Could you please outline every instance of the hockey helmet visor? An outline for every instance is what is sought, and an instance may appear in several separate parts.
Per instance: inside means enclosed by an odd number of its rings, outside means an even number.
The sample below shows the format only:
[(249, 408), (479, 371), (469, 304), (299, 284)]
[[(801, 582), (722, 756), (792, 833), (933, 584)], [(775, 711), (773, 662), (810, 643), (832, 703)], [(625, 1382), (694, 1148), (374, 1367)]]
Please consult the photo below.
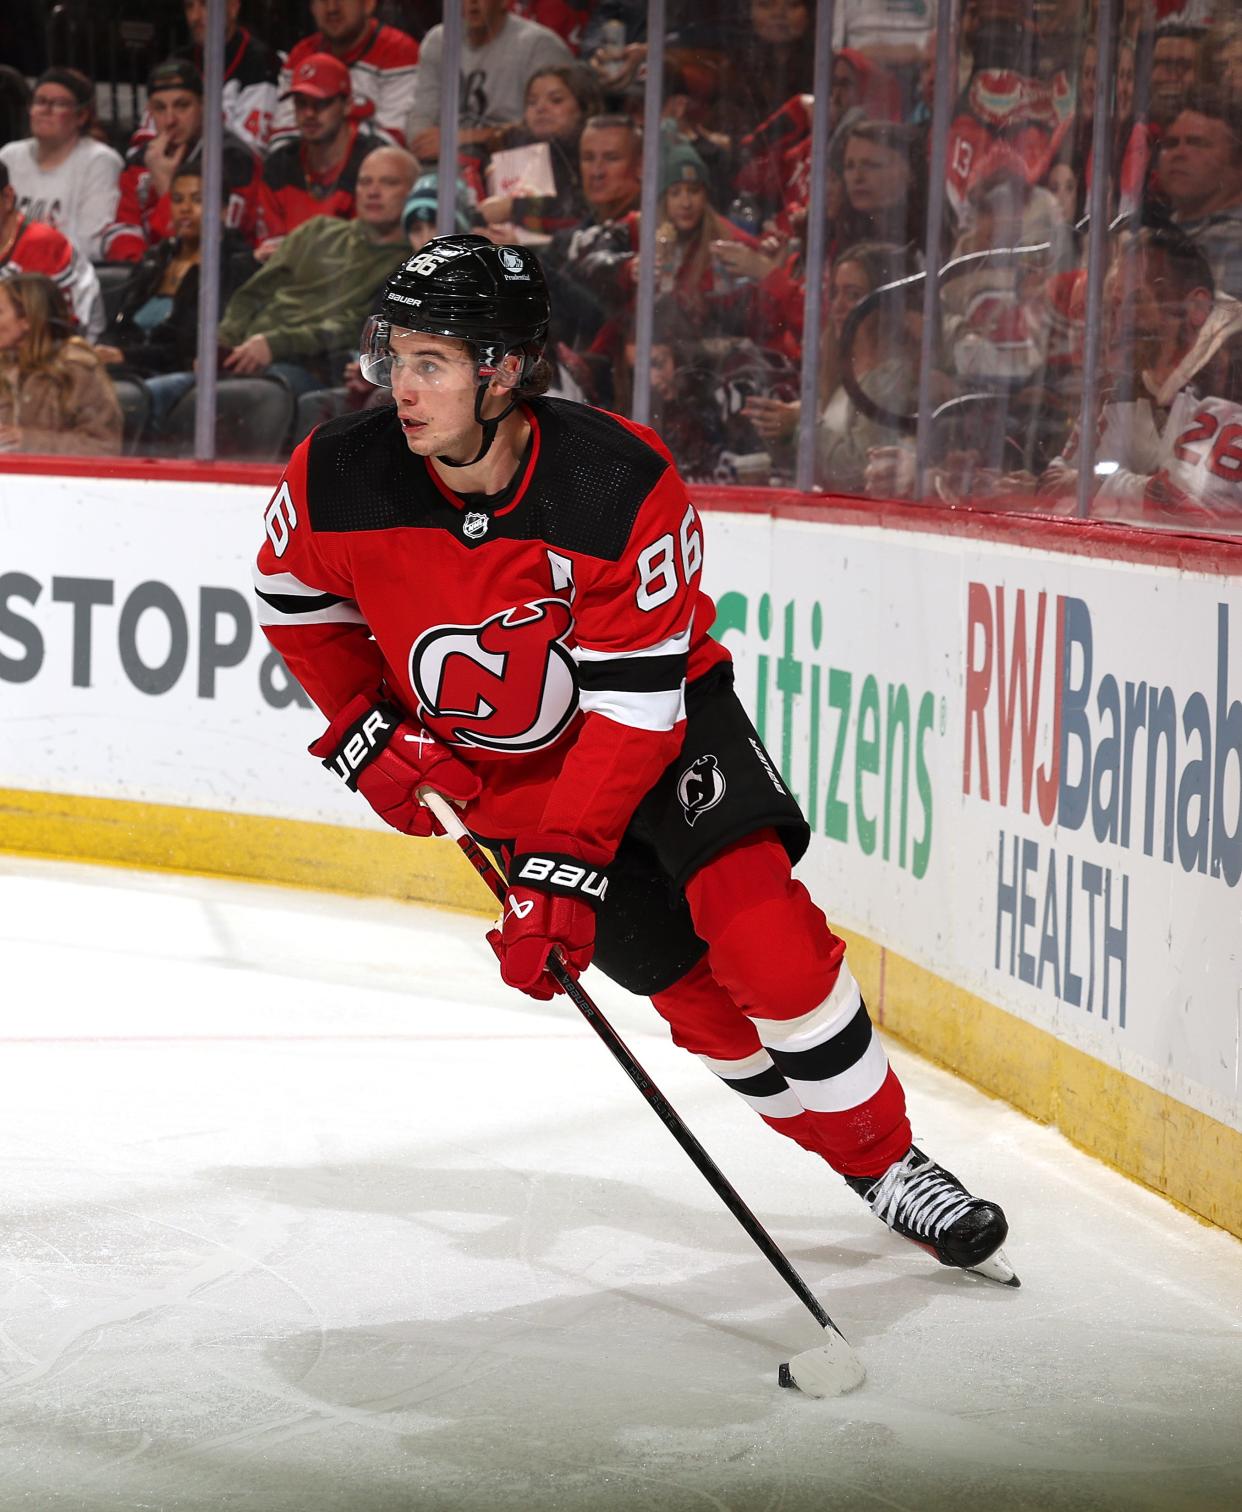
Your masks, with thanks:
[(506, 354), (517, 353), (522, 358), (515, 382), (524, 382), (541, 355), (546, 341), (550, 311), (546, 286), (537, 259), (523, 247), (495, 245), (477, 234), (436, 237), (404, 261), (386, 283), (377, 310), (364, 330), (359, 361), (364, 378), (379, 386), (392, 387), (393, 333), (419, 332), (467, 343), (477, 384), (485, 384), (497, 373)]

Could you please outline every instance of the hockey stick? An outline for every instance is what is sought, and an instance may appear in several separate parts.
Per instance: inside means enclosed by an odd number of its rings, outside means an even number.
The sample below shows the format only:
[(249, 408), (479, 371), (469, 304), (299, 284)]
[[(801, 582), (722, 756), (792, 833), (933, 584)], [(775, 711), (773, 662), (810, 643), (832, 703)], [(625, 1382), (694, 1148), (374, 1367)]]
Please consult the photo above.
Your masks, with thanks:
[[(796, 1270), (691, 1131), (687, 1127), (556, 952), (552, 954), (548, 971), (606, 1046), (640, 1092), (760, 1251), (824, 1330), (824, 1343), (798, 1354), (780, 1368), (780, 1385), (793, 1384), (811, 1396), (839, 1395), (861, 1384), (865, 1373), (862, 1362)], [(419, 795), (504, 908), (506, 880), (443, 796), (424, 787)]]

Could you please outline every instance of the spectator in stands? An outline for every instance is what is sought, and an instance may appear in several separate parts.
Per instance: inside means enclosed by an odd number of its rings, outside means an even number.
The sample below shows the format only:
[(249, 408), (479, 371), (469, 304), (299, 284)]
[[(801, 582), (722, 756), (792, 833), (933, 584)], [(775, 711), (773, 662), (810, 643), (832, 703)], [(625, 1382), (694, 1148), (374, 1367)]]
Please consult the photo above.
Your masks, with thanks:
[(65, 296), (51, 280), (39, 274), (22, 274), (0, 282), (0, 450), (56, 454), (119, 454), (124, 422), (116, 394), (99, 357), (75, 332)]
[(631, 264), (635, 248), (633, 212), (637, 210), (641, 189), (642, 133), (628, 116), (606, 115), (588, 119), (579, 143), (580, 169), (588, 216), (580, 226), (557, 234), (544, 257), (545, 271), (553, 287), (554, 337), (572, 349), (585, 349), (607, 319), (628, 307), (632, 289)]
[[(1242, 305), (1214, 292), (1212, 272), (1201, 249), (1180, 229), (1166, 223), (1149, 223), (1119, 234), (1105, 284), (1107, 324), (1102, 350), (1106, 366), (1097, 427), (1096, 472), (1090, 488), (1100, 514), (1132, 513), (1140, 507), (1149, 480), (1161, 464), (1163, 431), (1175, 399), (1227, 340), (1242, 330)], [(1078, 431), (1076, 426), (1065, 448), (1040, 479), (1038, 492), (1046, 498), (1074, 497), (1078, 486)]]
[(1230, 105), (1219, 91), (1204, 87), (1189, 94), (1183, 110), (1170, 122), (1161, 140), (1157, 171), (1159, 184), (1171, 208), (1173, 221), (1201, 248), (1212, 269), (1217, 290), (1242, 298), (1242, 108)]
[(1167, 126), (1182, 109), (1187, 95), (1198, 79), (1200, 68), (1200, 46), (1204, 34), (1202, 28), (1173, 24), (1159, 27), (1153, 44), (1150, 76), (1149, 110), (1152, 121), (1159, 127)]
[[(438, 216), (438, 173), (419, 176), (413, 186), (402, 211), (402, 222), (412, 250), (418, 251), (437, 234), (435, 229)], [(476, 220), (480, 209), (471, 188), (460, 178), (457, 183), (455, 231), (464, 234), (476, 231)]]
[[(859, 304), (876, 289), (917, 273), (918, 257), (909, 247), (864, 242), (846, 249), (834, 264), (829, 292), (828, 321), (820, 379), (821, 393), (828, 395), (816, 425), (816, 478), (825, 487), (846, 493), (862, 492), (870, 449), (898, 444), (902, 433), (891, 424), (859, 411), (856, 392), (888, 412), (914, 414), (917, 397), (917, 358), (920, 322), (903, 303), (874, 310), (854, 328), (846, 351), (847, 321)], [(790, 471), (800, 422), (801, 402), (758, 397), (748, 400), (745, 412), (771, 453), (778, 470)]]
[(585, 120), (599, 112), (599, 93), (591, 72), (578, 63), (540, 68), (528, 80), (522, 122), (505, 133), (501, 144), (506, 148), (547, 143), (556, 192), (552, 197), (507, 191), (490, 195), (478, 207), (485, 221), (496, 228), (518, 226), (535, 235), (548, 235), (580, 223), (586, 212), (579, 171), (579, 142)]
[(0, 160), (0, 280), (24, 274), (42, 274), (52, 279), (63, 295), (77, 322), (79, 331), (89, 340), (97, 339), (104, 327), (103, 301), (98, 277), (92, 265), (61, 232), (48, 224), (32, 220), (20, 211), (4, 162)]
[(1242, 104), (1242, 20), (1230, 20), (1218, 24), (1213, 30), (1211, 51), (1213, 58), (1213, 78), (1231, 104)]
[[(203, 84), (197, 69), (185, 59), (171, 59), (154, 67), (148, 82), (148, 110), (155, 128), (155, 137), (138, 136), (126, 157), (116, 218), (102, 236), (102, 250), (105, 260), (135, 262), (171, 232), (170, 186), (175, 173), (202, 160)], [(261, 186), (261, 161), (241, 140), (226, 130), (223, 136), (223, 179), (228, 195), (224, 221), (253, 243), (256, 237)]]
[[(271, 136), (277, 101), (278, 57), (271, 47), (239, 23), (241, 0), (225, 0), (225, 45), (222, 99), (224, 124), (232, 134), (261, 156), (266, 152)], [(188, 55), (201, 75), (204, 67), (204, 47), (207, 18), (207, 0), (183, 0), (185, 17), (191, 40)]]
[(846, 138), (843, 157), (843, 175), (846, 203), (838, 233), (839, 240), (847, 245), (857, 241), (880, 241), (900, 245), (909, 242), (920, 243), (925, 233), (926, 175), (914, 172), (914, 158), (921, 155), (921, 136), (910, 127), (866, 120), (853, 127)]
[[(172, 234), (145, 255), (124, 291), (119, 309), (97, 350), (109, 367), (121, 367), (142, 377), (191, 370), (197, 356), (199, 283), (201, 264), (202, 182), (200, 166), (179, 169), (170, 187)], [(235, 289), (254, 269), (254, 259), (239, 233), (223, 228), (219, 269), (220, 309), (224, 308)]]
[[(682, 475), (692, 481), (711, 481), (726, 445), (726, 424), (715, 395), (715, 374), (697, 333), (674, 303), (659, 299), (656, 304), (650, 360), (651, 423), (672, 453)], [(632, 414), (634, 375), (637, 351), (634, 339), (625, 340), (615, 366), (615, 381), (609, 404), (620, 414)]]
[(901, 69), (912, 75), (917, 71), (929, 39), (933, 42), (936, 16), (936, 0), (836, 0), (833, 16), (833, 48), (849, 47), (867, 55), (872, 62), (890, 69)]
[(595, 7), (590, 0), (512, 0), (511, 9), (513, 14), (553, 30), (566, 44), (575, 55), (579, 53), (585, 27)]
[[(503, 145), (506, 133), (523, 118), (526, 87), (532, 76), (544, 68), (571, 65), (574, 57), (561, 37), (547, 27), (507, 12), (507, 0), (461, 0), (464, 26), (461, 67), (465, 84), (460, 107), (459, 146), (478, 149), (483, 155)], [(408, 128), (412, 150), (422, 159), (439, 160), (440, 79), (442, 67), (443, 25), (431, 28), (425, 39)]]
[(30, 106), (31, 137), (0, 146), (0, 159), (6, 166), (21, 209), (30, 219), (55, 226), (88, 258), (99, 258), (101, 234), (115, 216), (123, 164), (119, 153), (94, 136), (94, 85), (84, 74), (70, 68), (52, 68), (37, 80)]
[(717, 103), (715, 124), (735, 142), (793, 97), (812, 93), (813, 86), (813, 58), (814, 0), (749, 0), (743, 29), (734, 55), (727, 61)]
[[(417, 175), (418, 163), (405, 149), (385, 146), (374, 150), (363, 163), (357, 182), (357, 219), (345, 221), (325, 216), (312, 217), (289, 234), (268, 261), (231, 296), (217, 330), (221, 376), (268, 376), (287, 383), (298, 395), (326, 386), (340, 369), (344, 355), (355, 352), (359, 333), (374, 294), (409, 251), (401, 213)], [(193, 374), (181, 371), (150, 380), (157, 420), (193, 385)]]
[(755, 239), (720, 215), (710, 202), (709, 173), (698, 153), (688, 144), (678, 144), (664, 154), (661, 169), (659, 223), (656, 234), (656, 276), (658, 292), (670, 295), (701, 339), (719, 333), (714, 315), (713, 295), (733, 288), (736, 282), (752, 276), (730, 255), (736, 250), (756, 247)]
[(404, 147), (419, 65), (419, 42), (393, 26), (381, 25), (375, 16), (378, 0), (310, 0), (310, 8), (318, 30), (297, 42), (290, 51), (281, 72), (273, 141), (296, 135), (297, 127), (290, 99), (293, 75), (308, 56), (326, 52), (339, 59), (350, 70), (355, 114), (382, 139)]
[(271, 255), (284, 235), (314, 215), (332, 215), (346, 220), (354, 216), (356, 180), (362, 162), (382, 141), (361, 123), (350, 118), (351, 85), (349, 71), (340, 60), (328, 54), (309, 54), (293, 73), (291, 93), (298, 130), (297, 137), (281, 139), (271, 150), (264, 163), (261, 219), (265, 235), (255, 253), (261, 262)]

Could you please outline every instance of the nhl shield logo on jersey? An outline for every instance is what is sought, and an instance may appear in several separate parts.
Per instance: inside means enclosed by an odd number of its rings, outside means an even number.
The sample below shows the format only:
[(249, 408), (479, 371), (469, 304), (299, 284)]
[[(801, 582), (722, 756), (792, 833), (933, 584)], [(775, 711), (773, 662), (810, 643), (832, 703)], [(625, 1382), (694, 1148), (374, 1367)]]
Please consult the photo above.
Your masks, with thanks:
[(478, 511), (471, 511), (465, 514), (462, 526), (463, 535), (472, 540), (481, 539), (486, 533), (489, 527), (489, 517), (486, 513)]
[(726, 781), (714, 755), (706, 754), (697, 758), (682, 774), (678, 782), (676, 792), (684, 810), (687, 823), (692, 827), (701, 815), (719, 804), (726, 792)]
[(431, 628), (414, 643), (409, 656), (409, 676), (425, 720), (439, 723), (435, 733), (450, 742), (493, 751), (527, 752), (552, 744), (569, 724), (579, 704), (574, 660), (563, 643), (575, 624), (569, 606), (559, 598), (547, 598), (512, 607), (477, 625), (442, 625)]

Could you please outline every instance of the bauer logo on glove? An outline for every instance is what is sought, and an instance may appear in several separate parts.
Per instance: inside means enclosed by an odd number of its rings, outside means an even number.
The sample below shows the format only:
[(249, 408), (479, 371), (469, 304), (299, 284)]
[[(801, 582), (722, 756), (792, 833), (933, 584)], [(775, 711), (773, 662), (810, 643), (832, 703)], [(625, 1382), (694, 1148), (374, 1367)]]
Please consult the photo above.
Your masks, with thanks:
[(608, 877), (602, 872), (587, 868), (569, 856), (545, 855), (528, 855), (522, 859), (511, 880), (531, 884), (547, 892), (568, 897), (580, 896), (589, 902), (602, 903), (606, 897)]
[(309, 748), (326, 768), (365, 798), (384, 821), (403, 833), (423, 837), (444, 832), (418, 797), (419, 788), (430, 787), (460, 806), (478, 796), (482, 785), (477, 775), (423, 728), (405, 717), (396, 705), (359, 694), (337, 716), (323, 736)]

